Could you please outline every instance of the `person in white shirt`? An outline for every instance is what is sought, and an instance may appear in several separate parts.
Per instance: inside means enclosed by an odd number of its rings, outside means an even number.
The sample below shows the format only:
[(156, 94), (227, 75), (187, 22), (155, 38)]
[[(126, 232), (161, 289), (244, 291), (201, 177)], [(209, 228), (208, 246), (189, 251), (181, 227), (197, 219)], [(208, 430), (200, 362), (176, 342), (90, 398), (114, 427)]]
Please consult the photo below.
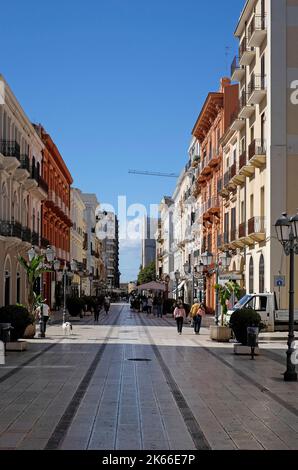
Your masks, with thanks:
[(43, 338), (44, 336), (45, 338), (46, 326), (49, 319), (50, 313), (50, 309), (48, 305), (44, 302), (36, 309), (37, 315), (39, 319), (42, 323), (41, 328), (42, 334), (41, 332)]

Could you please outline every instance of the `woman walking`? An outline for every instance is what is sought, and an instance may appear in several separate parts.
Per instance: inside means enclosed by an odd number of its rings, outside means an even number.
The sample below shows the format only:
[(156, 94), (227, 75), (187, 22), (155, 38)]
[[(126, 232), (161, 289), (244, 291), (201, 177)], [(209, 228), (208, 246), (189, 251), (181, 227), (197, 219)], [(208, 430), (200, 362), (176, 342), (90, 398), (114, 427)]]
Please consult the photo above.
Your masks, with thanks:
[(178, 334), (182, 335), (183, 324), (186, 314), (185, 310), (183, 306), (183, 303), (179, 300), (177, 304), (177, 306), (174, 311), (174, 317), (176, 321)]
[(205, 309), (203, 305), (204, 304), (199, 304), (196, 313), (193, 318), (194, 320), (194, 328), (195, 334), (199, 334), (201, 326), (202, 318), (205, 314)]

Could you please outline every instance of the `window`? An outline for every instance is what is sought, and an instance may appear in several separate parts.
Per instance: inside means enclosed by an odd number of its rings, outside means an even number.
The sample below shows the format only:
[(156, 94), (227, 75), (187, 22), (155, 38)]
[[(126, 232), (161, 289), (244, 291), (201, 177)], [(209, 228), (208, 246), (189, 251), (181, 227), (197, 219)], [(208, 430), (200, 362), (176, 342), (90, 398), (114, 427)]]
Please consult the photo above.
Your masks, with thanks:
[(250, 196), (250, 218), (253, 218), (254, 214), (254, 196), (252, 193)]
[(250, 258), (249, 269), (249, 293), (253, 293), (254, 289), (254, 268), (253, 257)]
[(260, 258), (259, 265), (259, 292), (262, 293), (265, 291), (265, 269), (264, 258), (263, 253)]
[(241, 201), (241, 223), (244, 223), (245, 221), (245, 205), (244, 201)]

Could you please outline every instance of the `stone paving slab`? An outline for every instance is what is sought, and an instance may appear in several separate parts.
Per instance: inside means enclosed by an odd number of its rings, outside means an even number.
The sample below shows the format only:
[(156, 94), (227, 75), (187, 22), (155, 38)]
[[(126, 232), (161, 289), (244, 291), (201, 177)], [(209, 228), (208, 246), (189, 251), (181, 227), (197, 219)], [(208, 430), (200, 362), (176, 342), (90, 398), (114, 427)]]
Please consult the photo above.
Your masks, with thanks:
[[(263, 337), (261, 344), (261, 354), (255, 361), (233, 355), (233, 345), (215, 343), (210, 340), (208, 329), (202, 328), (200, 336), (196, 336), (188, 325), (184, 326), (182, 337), (177, 334), (172, 318), (159, 319), (130, 311), (128, 306), (114, 305), (109, 316), (100, 316), (100, 325), (94, 325), (91, 316), (76, 323), (72, 337), (64, 337), (60, 324), (49, 325), (46, 340), (31, 340), (28, 351), (23, 353), (8, 353), (6, 366), (0, 366), (0, 449), (44, 449), (61, 419), (65, 419), (65, 412), (100, 347), (104, 344), (104, 350), (92, 374), (89, 384), (65, 429), (60, 449), (165, 449), (180, 450), (195, 449), (196, 445), (182, 411), (181, 395), (211, 449), (298, 449), (298, 385), (285, 383), (281, 378), (285, 368), (285, 336)], [(127, 359), (146, 358), (150, 362), (134, 362)], [(174, 396), (170, 383), (175, 385), (180, 395)], [(171, 377), (165, 375), (165, 365)]]

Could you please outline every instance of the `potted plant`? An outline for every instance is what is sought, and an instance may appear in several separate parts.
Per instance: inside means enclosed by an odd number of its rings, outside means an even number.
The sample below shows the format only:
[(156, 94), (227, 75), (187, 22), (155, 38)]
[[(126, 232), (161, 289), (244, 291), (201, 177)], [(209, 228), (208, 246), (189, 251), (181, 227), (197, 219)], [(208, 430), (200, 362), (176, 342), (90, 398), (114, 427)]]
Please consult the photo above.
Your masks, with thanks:
[(229, 324), (232, 329), (235, 336), (236, 340), (244, 346), (248, 345), (247, 344), (247, 327), (258, 327), (260, 332), (263, 326), (260, 315), (254, 309), (250, 308), (244, 309), (239, 309), (234, 312), (231, 316)]
[(28, 327), (34, 324), (34, 317), (28, 310), (28, 309), (23, 306), (19, 305), (12, 305), (0, 308), (0, 323), (10, 323), (13, 328), (11, 332), (11, 341), (18, 341), (18, 339), (23, 338), (27, 327)]
[(228, 304), (233, 294), (238, 299), (240, 295), (241, 288), (238, 284), (232, 281), (229, 281), (223, 285), (219, 284), (215, 284), (215, 288), (218, 292), (221, 309), (221, 325), (214, 325), (210, 327), (210, 338), (217, 341), (222, 342), (227, 342), (231, 339), (232, 333), (230, 326), (225, 322), (226, 315), (228, 311)]

